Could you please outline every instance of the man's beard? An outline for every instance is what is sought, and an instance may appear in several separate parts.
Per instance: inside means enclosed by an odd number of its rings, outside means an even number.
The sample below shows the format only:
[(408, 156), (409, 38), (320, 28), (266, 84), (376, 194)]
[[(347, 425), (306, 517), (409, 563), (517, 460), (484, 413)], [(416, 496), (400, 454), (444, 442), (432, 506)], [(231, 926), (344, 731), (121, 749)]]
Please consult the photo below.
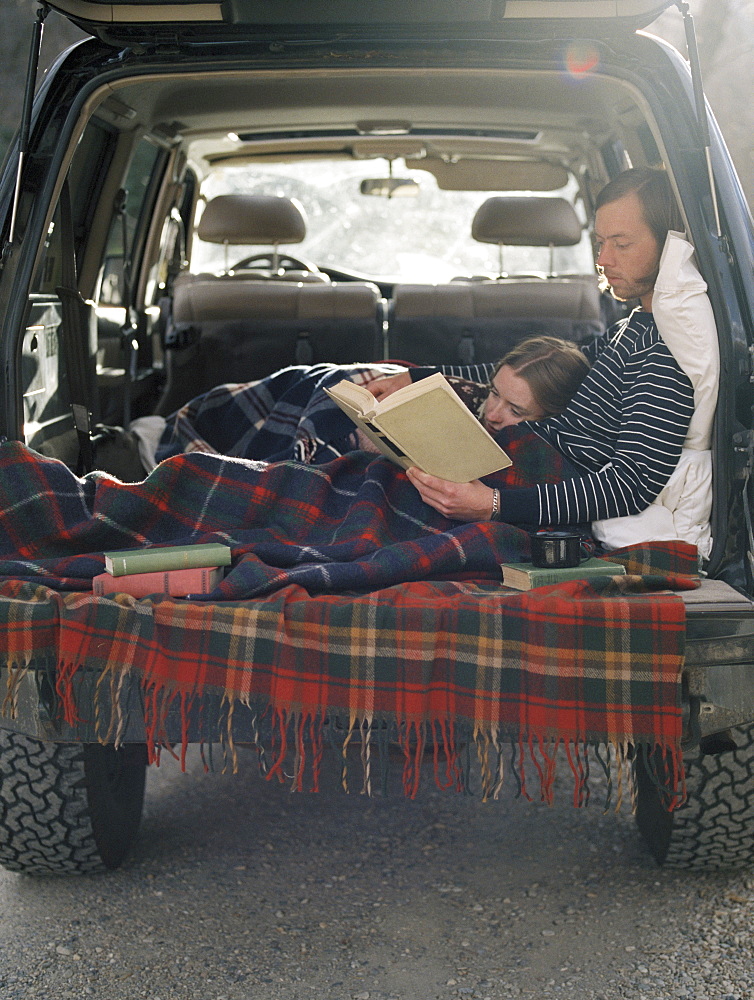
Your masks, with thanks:
[(613, 297), (619, 301), (628, 301), (634, 299), (639, 299), (653, 291), (659, 272), (659, 266), (653, 270), (651, 274), (635, 279), (631, 283), (627, 285), (627, 289), (621, 294), (616, 293), (614, 288), (607, 278), (603, 277)]

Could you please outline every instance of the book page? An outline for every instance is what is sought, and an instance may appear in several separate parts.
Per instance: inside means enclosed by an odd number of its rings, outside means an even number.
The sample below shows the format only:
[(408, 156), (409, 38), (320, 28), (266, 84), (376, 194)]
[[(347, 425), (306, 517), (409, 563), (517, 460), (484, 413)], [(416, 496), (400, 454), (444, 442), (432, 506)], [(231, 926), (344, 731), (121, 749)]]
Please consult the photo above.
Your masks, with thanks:
[(326, 393), (338, 403), (350, 416), (353, 411), (364, 414), (370, 413), (377, 406), (377, 401), (371, 393), (364, 387), (345, 379), (331, 387), (323, 387)]

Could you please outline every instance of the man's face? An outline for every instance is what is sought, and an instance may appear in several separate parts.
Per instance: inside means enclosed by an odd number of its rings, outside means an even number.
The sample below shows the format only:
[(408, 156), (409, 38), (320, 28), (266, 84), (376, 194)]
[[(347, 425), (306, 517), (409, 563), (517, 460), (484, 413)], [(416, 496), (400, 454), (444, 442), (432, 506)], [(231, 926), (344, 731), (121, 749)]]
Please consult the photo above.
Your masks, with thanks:
[(595, 221), (595, 237), (598, 251), (596, 261), (599, 272), (603, 274), (616, 298), (622, 300), (637, 298), (641, 300), (643, 308), (650, 310), (653, 290), (657, 276), (661, 251), (650, 228), (645, 221), (640, 200), (636, 194), (632, 192), (617, 200), (609, 203), (597, 210)]

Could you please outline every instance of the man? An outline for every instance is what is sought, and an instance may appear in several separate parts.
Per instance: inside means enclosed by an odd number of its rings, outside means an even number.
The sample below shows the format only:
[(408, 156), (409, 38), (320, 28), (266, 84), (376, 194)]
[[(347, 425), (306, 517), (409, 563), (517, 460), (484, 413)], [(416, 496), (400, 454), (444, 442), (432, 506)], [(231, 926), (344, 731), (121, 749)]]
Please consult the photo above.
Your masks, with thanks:
[[(412, 468), (407, 474), (427, 503), (448, 517), (459, 520), (501, 520), (515, 524), (565, 525), (637, 513), (646, 508), (664, 487), (677, 464), (693, 410), (692, 385), (660, 337), (652, 315), (652, 296), (667, 231), (684, 229), (665, 171), (642, 168), (625, 171), (603, 189), (596, 202), (595, 231), (598, 270), (616, 298), (623, 300), (639, 299), (640, 306), (583, 351), (593, 366), (564, 413), (544, 421), (518, 425), (531, 430), (554, 446), (581, 474), (557, 484), (496, 491), (485, 483), (451, 484)], [(394, 382), (387, 391), (400, 387)], [(408, 382), (410, 374), (398, 378)]]

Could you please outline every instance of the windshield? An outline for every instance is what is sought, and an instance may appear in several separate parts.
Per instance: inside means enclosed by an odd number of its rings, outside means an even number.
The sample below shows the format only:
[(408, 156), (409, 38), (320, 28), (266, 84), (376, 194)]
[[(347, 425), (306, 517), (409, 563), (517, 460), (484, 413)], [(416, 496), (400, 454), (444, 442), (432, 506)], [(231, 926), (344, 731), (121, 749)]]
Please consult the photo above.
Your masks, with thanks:
[[(214, 171), (202, 184), (200, 211), (209, 199), (228, 193), (279, 195), (295, 198), (304, 206), (307, 222), (307, 236), (301, 244), (281, 245), (281, 250), (325, 269), (341, 270), (385, 281), (418, 282), (445, 282), (457, 277), (479, 275), (494, 277), (500, 273), (498, 247), (471, 239), (471, 222), (480, 203), (497, 194), (526, 194), (530, 192), (441, 190), (430, 172), (407, 168), (404, 160), (393, 160), (392, 171), (386, 159), (372, 159), (365, 161), (336, 160), (225, 166)], [(548, 247), (504, 247), (502, 263), (505, 273), (592, 273), (593, 267), (591, 244), (586, 230), (579, 246), (555, 248), (552, 254)], [(225, 246), (194, 239), (191, 256), (191, 272), (226, 270), (246, 256), (270, 249), (264, 246)], [(407, 178), (419, 185), (413, 196), (379, 197), (361, 193), (362, 180), (388, 176), (396, 178)], [(575, 182), (567, 188), (547, 193), (574, 200)], [(583, 221), (581, 205), (575, 205)]]

